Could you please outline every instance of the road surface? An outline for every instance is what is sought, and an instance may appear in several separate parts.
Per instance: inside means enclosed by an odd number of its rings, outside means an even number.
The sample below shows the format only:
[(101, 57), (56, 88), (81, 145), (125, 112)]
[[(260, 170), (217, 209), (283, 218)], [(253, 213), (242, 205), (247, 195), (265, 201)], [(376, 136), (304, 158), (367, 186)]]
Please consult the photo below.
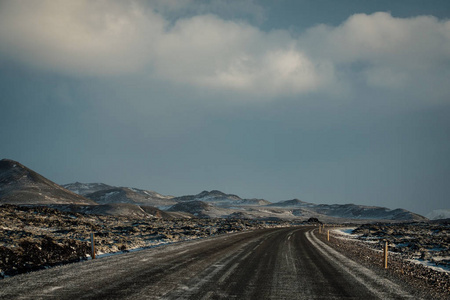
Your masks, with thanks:
[(87, 261), (0, 280), (0, 299), (404, 299), (413, 297), (396, 284), (347, 259), (316, 238), (313, 228), (298, 227), (265, 229), (238, 233), (175, 244)]

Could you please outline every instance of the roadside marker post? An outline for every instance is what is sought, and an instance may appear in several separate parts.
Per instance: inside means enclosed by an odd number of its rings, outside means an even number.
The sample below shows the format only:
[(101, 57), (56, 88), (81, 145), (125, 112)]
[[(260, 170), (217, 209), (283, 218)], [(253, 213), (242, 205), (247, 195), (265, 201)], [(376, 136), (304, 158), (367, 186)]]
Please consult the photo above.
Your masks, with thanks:
[(91, 255), (92, 259), (95, 259), (95, 248), (94, 233), (91, 233), (90, 240), (91, 238)]
[(327, 241), (329, 241), (330, 235), (329, 234), (329, 230), (327, 230)]
[(385, 240), (384, 251), (384, 268), (387, 269), (388, 267), (388, 242), (389, 241)]

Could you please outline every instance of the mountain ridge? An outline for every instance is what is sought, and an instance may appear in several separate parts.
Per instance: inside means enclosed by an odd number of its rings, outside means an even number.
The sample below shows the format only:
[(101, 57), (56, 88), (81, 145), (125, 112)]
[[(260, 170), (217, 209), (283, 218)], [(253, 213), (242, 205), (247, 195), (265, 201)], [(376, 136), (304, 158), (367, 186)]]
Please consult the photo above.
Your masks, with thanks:
[(125, 187), (116, 187), (102, 183), (71, 183), (60, 186), (21, 164), (12, 160), (4, 159), (0, 161), (0, 204), (6, 203), (28, 205), (67, 205), (85, 206), (76, 209), (92, 213), (127, 214), (150, 217), (154, 215), (165, 216), (164, 210), (169, 214), (182, 213), (177, 216), (193, 216), (209, 218), (228, 218), (232, 217), (258, 219), (281, 219), (292, 220), (307, 219), (312, 217), (331, 222), (344, 222), (354, 220), (383, 221), (427, 221), (425, 217), (403, 209), (390, 209), (383, 207), (352, 204), (316, 204), (297, 199), (287, 200), (273, 203), (263, 199), (244, 199), (234, 194), (228, 194), (217, 190), (203, 191), (195, 195), (188, 195), (177, 197), (161, 195), (157, 192)]

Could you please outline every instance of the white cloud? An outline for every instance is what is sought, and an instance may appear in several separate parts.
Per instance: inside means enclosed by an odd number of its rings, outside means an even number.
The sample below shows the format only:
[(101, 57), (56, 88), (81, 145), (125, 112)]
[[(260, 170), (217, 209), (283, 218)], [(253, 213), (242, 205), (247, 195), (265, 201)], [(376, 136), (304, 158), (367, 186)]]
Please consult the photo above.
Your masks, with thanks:
[[(430, 16), (423, 16), (405, 19), (392, 17), (389, 13), (361, 14), (353, 15), (340, 26), (332, 27), (321, 25), (312, 28), (296, 40), (286, 31), (265, 32), (248, 23), (232, 19), (224, 19), (214, 14), (203, 14), (181, 18), (169, 22), (164, 15), (156, 12), (151, 7), (163, 7), (160, 1), (149, 2), (145, 5), (139, 1), (58, 1), (46, 0), (37, 2), (16, 0), (2, 2), (0, 12), (0, 59), (10, 59), (38, 67), (81, 76), (88, 75), (98, 76), (123, 74), (139, 72), (172, 82), (216, 90), (230, 90), (247, 94), (272, 96), (298, 94), (318, 91), (333, 92), (344, 86), (351, 85), (355, 75), (363, 76), (368, 86), (389, 89), (401, 89), (425, 81), (431, 84), (436, 84), (447, 93), (447, 85), (441, 86), (442, 78), (449, 75), (448, 67), (450, 59), (450, 21), (442, 21)], [(166, 1), (166, 10), (182, 10), (195, 1)], [(208, 10), (223, 5), (221, 1), (213, 1)], [(253, 1), (245, 1), (242, 10), (253, 5)], [(362, 66), (362, 70), (352, 69), (355, 64)], [(354, 72), (349, 76), (343, 70)]]
[(338, 27), (330, 27), (323, 25), (312, 28), (300, 39), (313, 59), (330, 59), (336, 67), (354, 64), (359, 64), (365, 66), (364, 70), (359, 74), (366, 77), (366, 82), (372, 86), (388, 88), (403, 88), (407, 85), (411, 85), (430, 76), (444, 76), (447, 72), (450, 61), (450, 21), (441, 21), (431, 16), (420, 16), (412, 18), (394, 18), (389, 13), (380, 12), (369, 15), (357, 14), (352, 16)]
[(136, 71), (151, 60), (153, 42), (160, 34), (164, 25), (164, 19), (150, 11), (142, 11), (134, 2), (92, 1), (83, 0), (77, 1), (54, 1), (50, 0), (36, 1), (14, 1), (2, 2), (0, 12), (0, 53), (26, 63), (39, 67), (77, 74), (102, 75)]
[(212, 14), (179, 20), (164, 36), (158, 47), (158, 54), (155, 63), (158, 73), (170, 80), (175, 80), (179, 82), (187, 82), (199, 86), (236, 90), (260, 94), (282, 94), (315, 90), (321, 83), (321, 74), (307, 56), (296, 48), (293, 39), (284, 32), (265, 33), (248, 24), (222, 20)]

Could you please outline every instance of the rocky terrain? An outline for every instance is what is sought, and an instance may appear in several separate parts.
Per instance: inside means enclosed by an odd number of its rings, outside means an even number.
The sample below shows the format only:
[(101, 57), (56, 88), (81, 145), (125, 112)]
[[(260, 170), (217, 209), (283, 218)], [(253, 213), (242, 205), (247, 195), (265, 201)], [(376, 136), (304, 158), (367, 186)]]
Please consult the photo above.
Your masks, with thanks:
[(449, 266), (449, 245), (448, 224), (436, 221), (430, 222), (424, 217), (402, 209), (391, 210), (383, 207), (357, 205), (353, 204), (339, 205), (314, 204), (296, 199), (272, 203), (263, 199), (245, 199), (233, 194), (228, 194), (215, 190), (180, 197), (166, 196), (153, 191), (123, 187), (116, 187), (101, 183), (77, 183), (60, 186), (21, 164), (4, 158), (0, 163), (0, 276), (8, 276), (54, 265), (90, 258), (90, 234), (95, 233), (97, 254), (111, 253), (204, 237), (211, 235), (270, 226), (287, 226), (304, 222), (323, 223), (340, 223), (349, 222), (361, 224), (384, 221), (391, 224), (372, 224), (359, 227), (354, 231), (359, 241), (364, 241), (375, 250), (380, 250), (382, 238), (389, 241), (392, 251), (404, 258), (432, 265)]
[(384, 241), (388, 241), (389, 251), (400, 254), (405, 259), (421, 262), (428, 265), (441, 266), (446, 267), (450, 270), (450, 223), (419, 223), (397, 224), (366, 224), (358, 227), (352, 232), (358, 239), (369, 243), (375, 249), (382, 250)]
[(69, 262), (73, 262), (89, 258), (91, 253), (90, 233), (95, 233), (96, 254), (114, 253), (139, 248), (155, 246), (161, 244), (206, 237), (213, 235), (273, 226), (289, 226), (289, 222), (252, 220), (175, 218), (167, 219), (147, 216), (144, 218), (134, 217), (100, 215), (66, 212), (45, 206), (32, 206), (1, 205), (0, 210), (0, 277), (8, 276)]
[[(363, 264), (380, 272), (387, 272), (396, 280), (409, 282), (410, 284), (423, 290), (423, 297), (427, 299), (450, 299), (450, 239), (449, 235), (450, 223), (423, 223), (393, 224), (364, 224), (352, 230), (347, 230), (350, 234), (344, 234), (339, 230), (331, 230), (332, 234), (328, 243), (347, 256)], [(388, 263), (388, 270), (384, 269), (383, 258), (383, 248), (386, 240), (388, 243), (389, 254)], [(326, 234), (321, 234), (322, 239), (326, 241)]]

